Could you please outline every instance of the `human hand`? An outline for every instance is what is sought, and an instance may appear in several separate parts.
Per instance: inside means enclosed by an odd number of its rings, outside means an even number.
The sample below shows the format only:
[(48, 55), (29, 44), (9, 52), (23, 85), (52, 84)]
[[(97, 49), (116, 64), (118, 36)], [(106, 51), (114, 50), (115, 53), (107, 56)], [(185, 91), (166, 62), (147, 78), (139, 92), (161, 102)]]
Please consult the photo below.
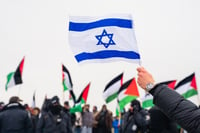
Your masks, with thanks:
[(146, 91), (146, 85), (150, 83), (154, 84), (154, 82), (155, 82), (153, 77), (152, 76), (146, 69), (142, 67), (138, 67), (137, 69), (138, 73), (137, 83), (138, 83), (140, 87)]

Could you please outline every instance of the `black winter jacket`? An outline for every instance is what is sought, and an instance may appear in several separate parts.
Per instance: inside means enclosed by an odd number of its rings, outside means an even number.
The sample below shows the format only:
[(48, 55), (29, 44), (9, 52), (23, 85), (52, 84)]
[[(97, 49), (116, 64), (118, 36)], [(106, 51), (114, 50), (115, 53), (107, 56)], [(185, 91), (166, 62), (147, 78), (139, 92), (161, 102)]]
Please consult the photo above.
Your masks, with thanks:
[(53, 115), (50, 110), (49, 112), (45, 113), (42, 114), (38, 122), (37, 127), (37, 132), (35, 133), (72, 133), (71, 127), (70, 126), (72, 125), (67, 125), (67, 124), (70, 120), (64, 112), (60, 112), (62, 113), (58, 116), (59, 115)]
[(139, 111), (132, 112), (128, 111), (128, 112), (124, 114), (122, 122), (121, 132), (124, 133), (146, 133), (147, 131), (148, 123), (146, 117), (147, 114), (143, 112), (146, 112), (142, 109)]
[(175, 122), (170, 119), (156, 106), (152, 107), (149, 111), (151, 120), (150, 124), (149, 128), (150, 126), (150, 133), (179, 133), (178, 126)]
[(200, 109), (194, 104), (188, 100), (184, 99), (181, 95), (174, 91), (168, 88), (167, 85), (163, 85), (159, 84), (155, 86), (150, 92), (154, 97), (153, 102), (154, 100), (154, 104), (158, 106), (168, 117), (176, 121), (179, 125), (185, 129), (190, 133), (200, 133)]
[(23, 106), (21, 104), (17, 103), (12, 103), (7, 105), (6, 105), (0, 113), (0, 133), (31, 133), (32, 131), (32, 124), (30, 116)]

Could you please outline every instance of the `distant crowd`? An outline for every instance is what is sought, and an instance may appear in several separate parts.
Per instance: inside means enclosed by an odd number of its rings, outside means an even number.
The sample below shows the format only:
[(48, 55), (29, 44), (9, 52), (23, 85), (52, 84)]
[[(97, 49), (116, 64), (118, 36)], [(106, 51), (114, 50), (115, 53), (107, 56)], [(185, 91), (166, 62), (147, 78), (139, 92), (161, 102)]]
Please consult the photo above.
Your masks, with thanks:
[(55, 96), (50, 99), (45, 99), (43, 105), (41, 109), (37, 107), (31, 108), (28, 104), (22, 105), (21, 102), (22, 101), (18, 96), (14, 96), (10, 98), (9, 103), (5, 105), (2, 101), (0, 104), (0, 133), (180, 133), (180, 129), (176, 123), (170, 119), (156, 106), (148, 110), (141, 108), (139, 100), (133, 100), (130, 104), (128, 111), (124, 111), (118, 116), (113, 116), (113, 112), (108, 109), (106, 105), (102, 105), (102, 108), (98, 111), (97, 106), (93, 106), (92, 111), (90, 111), (90, 104), (85, 104), (82, 108), (82, 112), (70, 113), (70, 106), (68, 101), (64, 102), (64, 106), (61, 106), (59, 98)]

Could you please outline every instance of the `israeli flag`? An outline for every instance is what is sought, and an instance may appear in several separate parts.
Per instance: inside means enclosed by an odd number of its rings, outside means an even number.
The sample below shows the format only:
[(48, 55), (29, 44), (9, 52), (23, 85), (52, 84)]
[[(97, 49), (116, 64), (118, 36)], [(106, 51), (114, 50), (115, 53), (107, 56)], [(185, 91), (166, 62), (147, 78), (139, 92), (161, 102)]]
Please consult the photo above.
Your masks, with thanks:
[(117, 14), (119, 15), (101, 16), (96, 17), (76, 16), (69, 16), (69, 43), (73, 53), (78, 63), (85, 62), (104, 62), (121, 61), (125, 61), (139, 63), (140, 61), (140, 56), (137, 45), (134, 30), (134, 26), (132, 16), (128, 14)]

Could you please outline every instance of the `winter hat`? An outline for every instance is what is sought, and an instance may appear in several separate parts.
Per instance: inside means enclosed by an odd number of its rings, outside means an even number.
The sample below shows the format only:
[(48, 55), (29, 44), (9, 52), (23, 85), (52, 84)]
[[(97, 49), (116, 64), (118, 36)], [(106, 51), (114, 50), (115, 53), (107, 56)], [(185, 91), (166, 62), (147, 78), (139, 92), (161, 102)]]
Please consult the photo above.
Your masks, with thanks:
[(54, 96), (53, 98), (52, 96), (51, 103), (54, 104), (60, 104), (58, 96)]
[(67, 100), (66, 102), (65, 100), (64, 105), (69, 106), (69, 102)]
[(9, 103), (18, 103), (24, 101), (22, 100), (17, 96), (13, 96), (9, 99)]
[(141, 109), (141, 106), (139, 101), (135, 99), (136, 100), (131, 101), (131, 105), (130, 106), (135, 108), (139, 110)]

